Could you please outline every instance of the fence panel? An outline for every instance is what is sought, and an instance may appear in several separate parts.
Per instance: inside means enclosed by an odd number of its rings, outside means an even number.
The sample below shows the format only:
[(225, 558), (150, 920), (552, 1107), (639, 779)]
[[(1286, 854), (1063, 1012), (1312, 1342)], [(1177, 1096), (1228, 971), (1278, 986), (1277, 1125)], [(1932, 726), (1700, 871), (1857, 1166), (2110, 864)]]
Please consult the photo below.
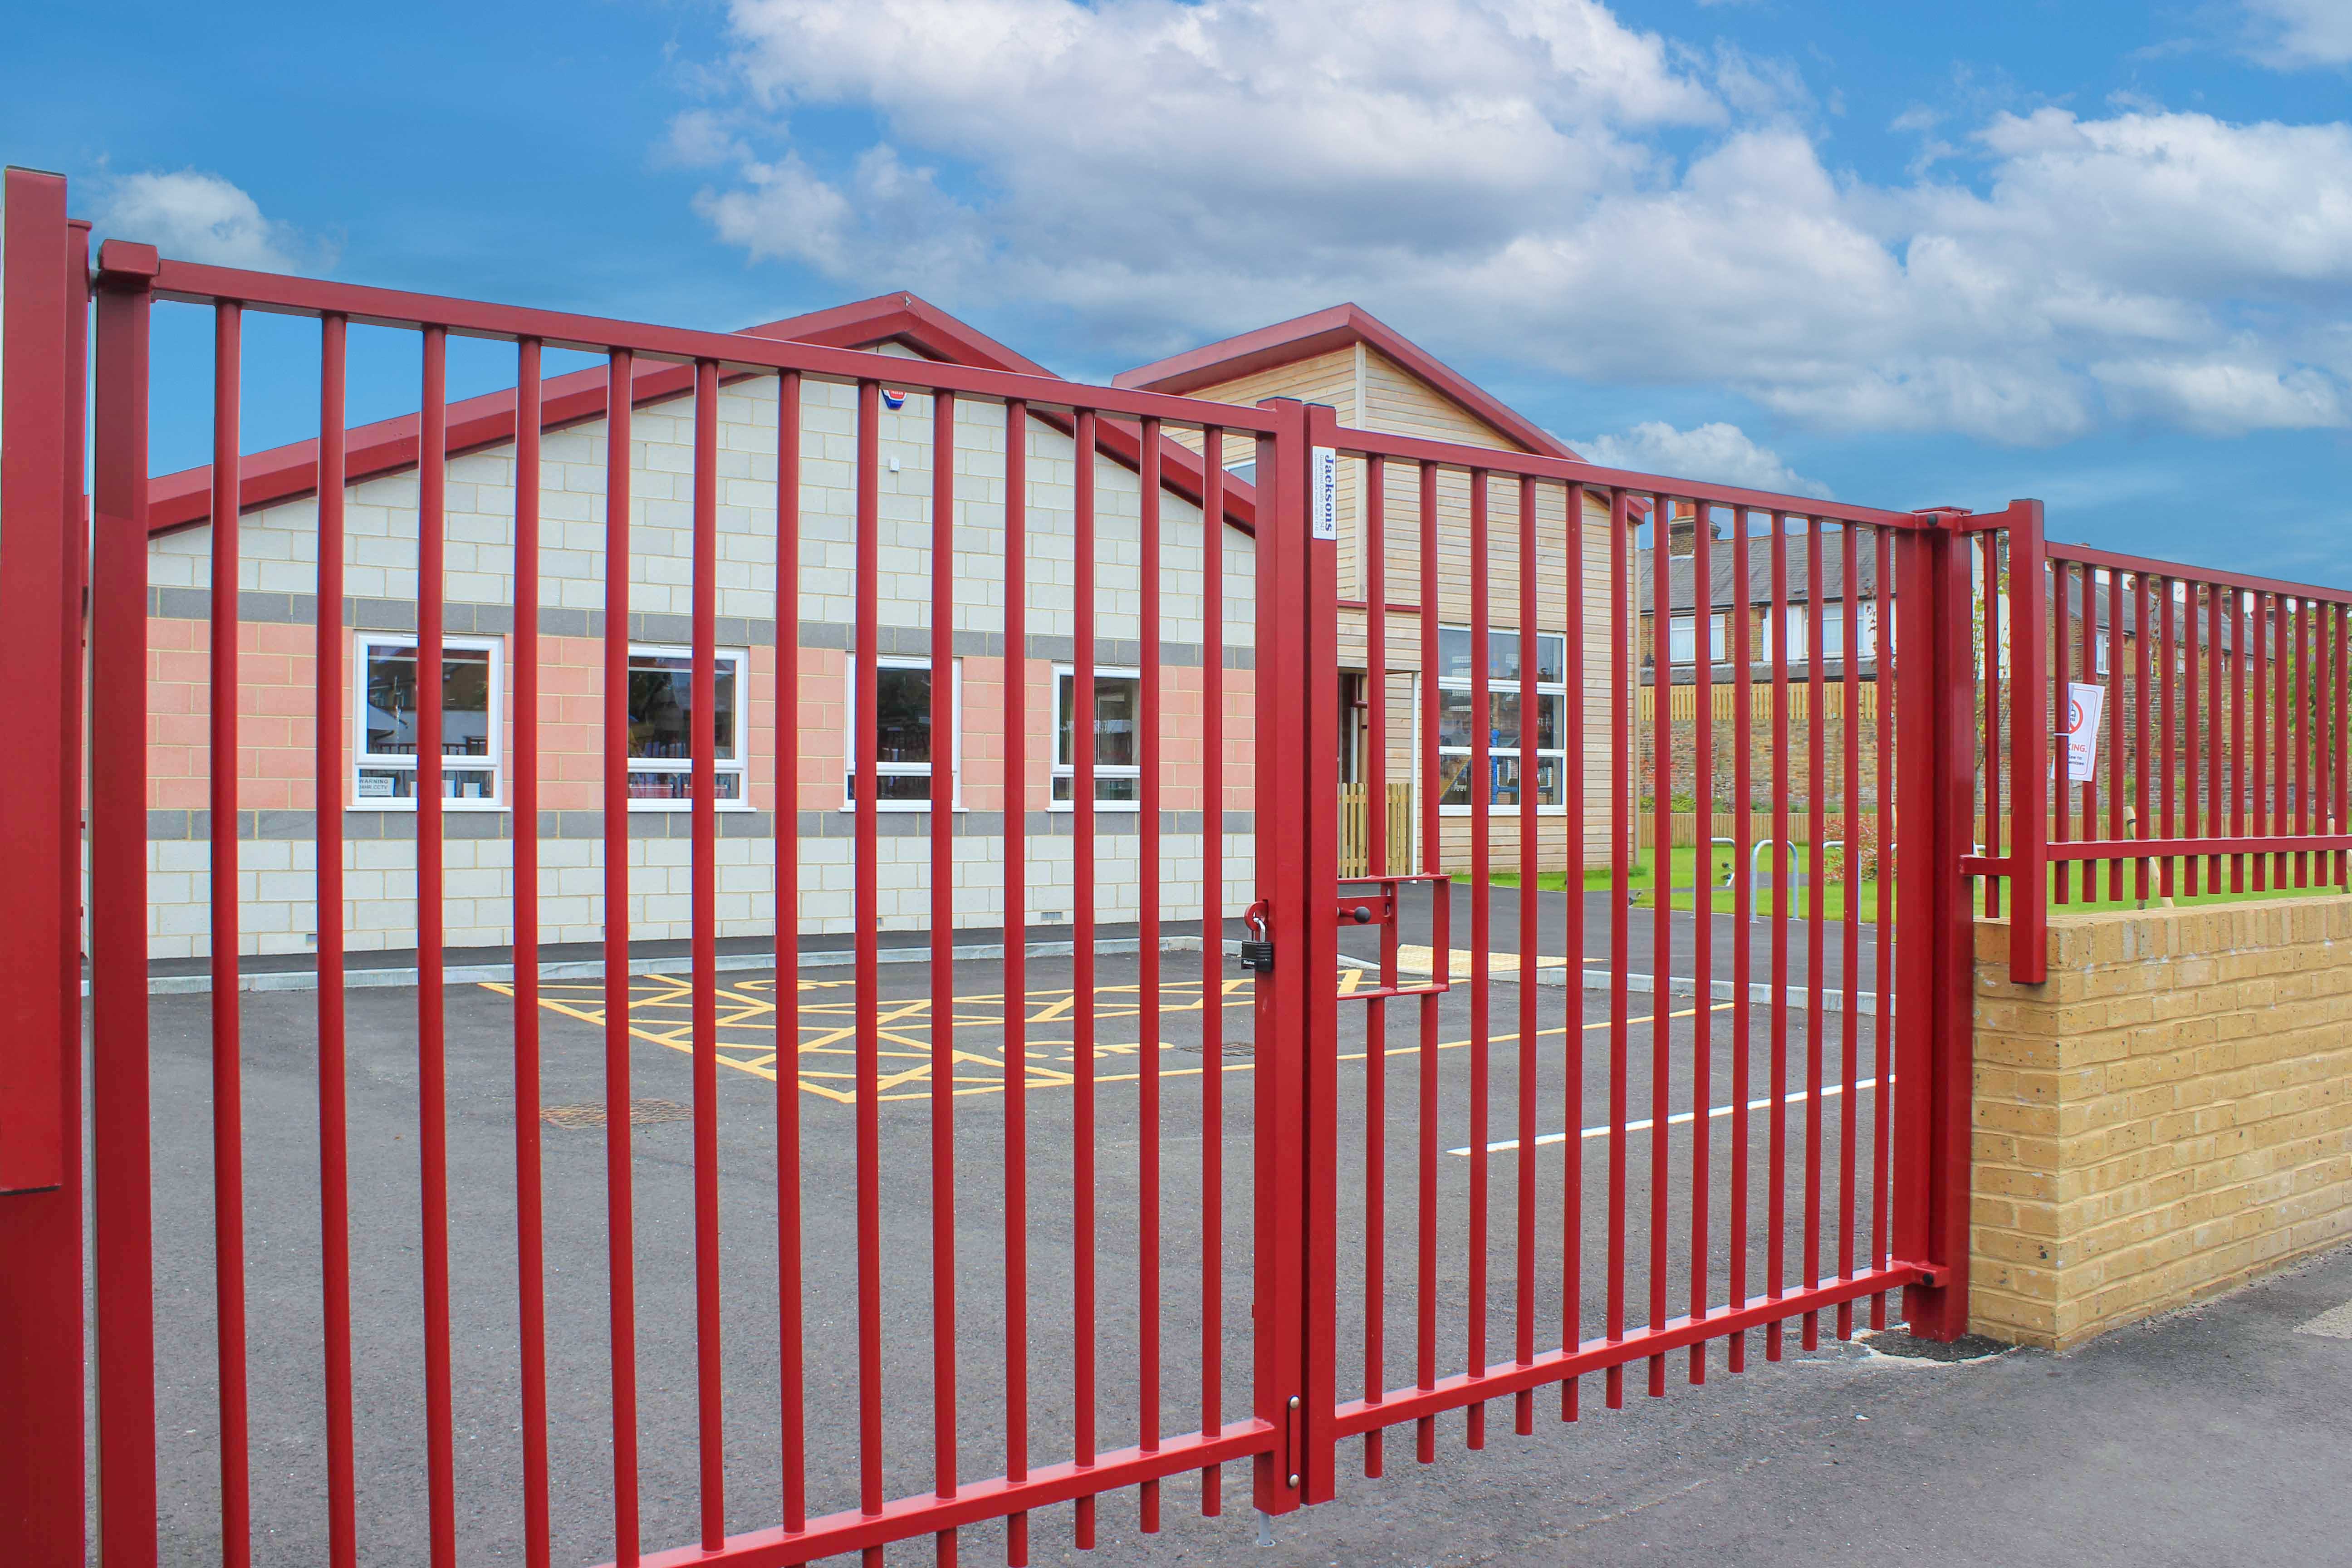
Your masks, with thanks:
[[(1220, 1511), (1222, 1467), (1249, 1460), (1272, 1507), (1287, 1368), (1242, 1308), (1300, 1248), (1294, 1217), (1252, 1203), (1270, 1159), (1297, 1150), (1278, 1074), (1230, 1052), (1225, 916), (1252, 880), (1256, 776), (1228, 761), (1227, 731), (1248, 732), (1255, 610), (1245, 491), (1226, 505), (1225, 447), (1276, 444), (1267, 413), (975, 368), (230, 271), (110, 241), (102, 262), (97, 663), (98, 852), (92, 882), (101, 1258), (139, 1258), (193, 1225), (209, 1233), (210, 1309), (157, 1320), (143, 1271), (102, 1272), (100, 1486), (110, 1563), (157, 1533), (155, 1357), (210, 1411), (217, 1510), (159, 1520), (174, 1551), (205, 1539), (236, 1564), (275, 1542), (342, 1566), (393, 1544), (439, 1565), (509, 1549), (525, 1562), (791, 1563), (929, 1534), (950, 1560), (961, 1531), (988, 1525), (1022, 1563), (1034, 1510), (1070, 1503), (1077, 1543), (1093, 1545), (1101, 1493), (1133, 1492), (1143, 1530), (1160, 1529), (1161, 1482), (1197, 1473), (1199, 1508)], [(186, 1163), (183, 1117), (149, 1131), (150, 964), (178, 944), (204, 966), (209, 1183), (144, 1203), (162, 1161)], [(247, 1038), (249, 986), (316, 926), (315, 1144), (290, 1154), (285, 1119), (245, 1120), (282, 1070)], [(316, 321), (316, 446), (248, 453), (252, 324), (272, 315)], [(210, 376), (154, 383), (158, 406), (209, 407), (210, 468), (147, 483), (148, 321), (169, 310), (209, 327)], [(362, 331), (413, 358), (420, 403), (402, 456), (345, 441), (348, 344)], [(299, 1373), (247, 1304), (283, 1294), (263, 1254), (316, 1260), (318, 1360)], [(145, 654), (152, 633), (187, 682), (193, 745), (159, 746)], [(514, 390), (453, 403), (452, 338), (511, 345)], [(368, 960), (413, 952), (414, 1005), (397, 1024), (352, 998)], [(681, 1050), (688, 1143), (673, 1162), (636, 1131), (670, 1068)], [(391, 1053), (414, 1077), (397, 1176), (371, 1079)], [(413, 1419), (425, 1442), (415, 1470), (369, 1460), (372, 1422)], [(314, 1438), (310, 1468), (257, 1463), (259, 1433), (293, 1426)], [(544, 1127), (601, 1125), (597, 1181)], [(555, 1348), (593, 1321), (610, 1350), (596, 1373)], [(543, 1086), (586, 1076), (593, 1101), (548, 1109)], [(583, 1464), (570, 1436), (587, 1419), (603, 1427), (603, 1463)], [(174, 1065), (187, 1050), (184, 1010), (152, 1047)], [(280, 870), (289, 826), (300, 830), (310, 874)], [(161, 858), (150, 837), (177, 820), (195, 836)], [(202, 867), (203, 899), (173, 901), (183, 865)], [(386, 1296), (414, 1300), (413, 1328), (385, 1330)], [(484, 1318), (513, 1323), (492, 1373)], [(194, 786), (206, 811), (164, 811)]]

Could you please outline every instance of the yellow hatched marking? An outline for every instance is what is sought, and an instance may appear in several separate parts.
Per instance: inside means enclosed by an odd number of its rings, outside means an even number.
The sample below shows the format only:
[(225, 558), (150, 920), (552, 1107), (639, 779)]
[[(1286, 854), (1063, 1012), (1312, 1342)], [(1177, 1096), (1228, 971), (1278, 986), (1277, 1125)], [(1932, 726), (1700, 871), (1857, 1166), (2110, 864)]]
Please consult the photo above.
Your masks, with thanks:
[[(798, 1086), (807, 1094), (845, 1105), (856, 1103), (855, 981), (802, 979), (797, 985), (800, 1039), (796, 1060)], [(771, 1081), (778, 1077), (774, 982), (763, 978), (718, 987), (716, 1061)], [(1003, 993), (980, 993), (953, 997), (950, 1092), (961, 1097), (1003, 1093)], [(931, 1068), (929, 996), (884, 1003), (877, 1022), (881, 1047), (877, 1098), (883, 1100), (928, 1099)], [(1075, 994), (1064, 989), (1028, 992), (1024, 1004), (1024, 1083), (1031, 1089), (1065, 1088), (1075, 1082), (1075, 1047), (1067, 1027)], [(691, 1055), (693, 988), (690, 980), (664, 975), (631, 976), (628, 1032), (633, 1037)], [(606, 1023), (603, 981), (541, 983), (541, 1008), (602, 1030)], [(1129, 1069), (1096, 1072), (1097, 1083), (1133, 1082), (1144, 1076), (1136, 1062), (1141, 1042), (1097, 1039), (1093, 1058)], [(1131, 984), (1096, 988), (1097, 1026), (1140, 1018), (1139, 989)], [(1202, 1010), (1198, 980), (1169, 980), (1162, 983), (1162, 1016)], [(1194, 1053), (1163, 1047), (1161, 1079), (1192, 1078), (1203, 1072)], [(1246, 976), (1223, 981), (1221, 994), (1246, 1001), (1251, 983)], [(1219, 1058), (1223, 1071), (1249, 1071), (1252, 1060)], [(511, 983), (483, 981), (481, 988), (512, 997)], [(1492, 1046), (1517, 1041), (1516, 1031), (1489, 1035)], [(1439, 1042), (1441, 1051), (1467, 1048), (1468, 1039)], [(1538, 1030), (1538, 1038), (1568, 1035), (1564, 1026)], [(1402, 1045), (1383, 1054), (1393, 1060), (1419, 1047)], [(1581, 1033), (1608, 1028), (1606, 1019), (1581, 1024)], [(1339, 1061), (1363, 1061), (1365, 1051), (1339, 1052)], [(1363, 971), (1343, 976), (1348, 990), (1362, 983)], [(1059, 1037), (1040, 1037), (1040, 1026), (1061, 1026)], [(1670, 1012), (1668, 1018), (1693, 1017), (1695, 1008)], [(1654, 1020), (1628, 1018), (1629, 1028)]]

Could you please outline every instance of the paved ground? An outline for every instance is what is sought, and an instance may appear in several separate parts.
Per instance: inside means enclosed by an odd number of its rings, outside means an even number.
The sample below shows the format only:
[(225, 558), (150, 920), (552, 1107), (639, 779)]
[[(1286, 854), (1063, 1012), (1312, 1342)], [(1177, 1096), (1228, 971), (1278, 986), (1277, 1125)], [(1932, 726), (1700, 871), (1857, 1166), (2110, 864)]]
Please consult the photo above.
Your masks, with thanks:
[[(1430, 1470), (1391, 1440), (1391, 1478), (1285, 1524), (1266, 1562), (1666, 1561), (1702, 1544), (1720, 1562), (1888, 1554), (1871, 1542), (1932, 1542), (1929, 1516), (1987, 1523), (1985, 1496), (2013, 1533), (1987, 1535), (1984, 1560), (2055, 1538), (2065, 1481), (2085, 1463), (2108, 1481), (2140, 1474), (2099, 1448), (2061, 1408), (2112, 1409), (2116, 1422), (2165, 1434), (2186, 1458), (2210, 1426), (2226, 1458), (2203, 1474), (2254, 1465), (2279, 1496), (2268, 1538), (2286, 1542), (2336, 1504), (2325, 1487), (2284, 1480), (2315, 1463), (2297, 1446), (2301, 1405), (2267, 1414), (2265, 1373), (2216, 1380), (2178, 1357), (1895, 1371), (1849, 1346), (1514, 1438), (1506, 1416), (1486, 1453), (1465, 1458), (1451, 1419)], [(724, 975), (720, 1122), (729, 1521), (733, 1530), (775, 1518), (778, 1495), (774, 1125), (780, 1087), (805, 1123), (811, 1504), (820, 1510), (855, 1502), (854, 1111), (841, 1077), (845, 971), (811, 972), (795, 1066), (781, 1085), (773, 1039), (772, 984), (758, 973)], [(1539, 1242), (1524, 1268), (1513, 1245), (1521, 1162), (1515, 1148), (1490, 1154), (1490, 1344), (1507, 1355), (1523, 1274), (1538, 1346), (1555, 1340), (1570, 1258), (1584, 1279), (1582, 1332), (1600, 1331), (1605, 1299), (1610, 1139), (1603, 1123), (1612, 1079), (1622, 1079), (1631, 1124), (1623, 1142), (1629, 1310), (1638, 1320), (1654, 1238), (1678, 1312), (1688, 1281), (1696, 1017), (1688, 1002), (1667, 1020), (1671, 1166), (1654, 1209), (1649, 1183), (1649, 1083), (1659, 1031), (1643, 1003), (1623, 1035), (1621, 1067), (1601, 997), (1538, 987), (1530, 1106)], [(284, 992), (243, 998), (256, 1562), (315, 1563), (323, 1558), (313, 997)], [(351, 998), (352, 1225), (362, 1555), (373, 1563), (420, 1562), (425, 1521), (414, 992), (354, 991)], [(511, 1003), (502, 987), (453, 986), (449, 1005), (453, 1303), (460, 1540), (471, 1563), (518, 1559)], [(580, 1110), (603, 1099), (601, 1002), (593, 987), (551, 993), (541, 1101), (558, 1562), (612, 1557), (604, 1130)], [(646, 1547), (692, 1539), (695, 1486), (690, 1123), (664, 1119), (691, 1099), (674, 978), (644, 976), (635, 987), (632, 1128)], [(207, 1562), (215, 1507), (207, 996), (160, 996), (153, 1005), (166, 1562)], [(1245, 1407), (1254, 1081), (1246, 984), (1228, 967), (1226, 1044), (1200, 1049), (1199, 954), (1167, 954), (1162, 1128), (1169, 1430), (1196, 1421), (1201, 1269), (1202, 1093), (1204, 1060), (1222, 1064), (1224, 1268), (1213, 1282), (1229, 1330), (1221, 1373), (1229, 1414)], [(884, 966), (887, 1077), (879, 1105), (887, 1489), (891, 1496), (930, 1485), (930, 1245), (928, 974), (919, 964)], [(956, 1309), (962, 1473), (996, 1474), (1002, 1464), (1004, 1110), (998, 969), (975, 963), (956, 973)], [(1066, 1455), (1072, 1419), (1073, 1130), (1076, 1110), (1067, 960), (1033, 960), (1027, 1078), (1033, 1454)], [(1365, 1067), (1364, 1022), (1344, 1013), (1341, 1365), (1360, 1363), (1369, 1131), (1386, 1142), (1388, 1383), (1411, 1377), (1419, 1004), (1391, 1004), (1382, 1071)], [(1097, 1057), (1100, 1406), (1104, 1447), (1133, 1439), (1139, 1127), (1133, 957), (1102, 961)], [(1475, 1030), (1465, 987), (1437, 1005), (1438, 1285), (1442, 1372), (1459, 1366), (1468, 1319)], [(1792, 1099), (1781, 1179), (1800, 1213), (1809, 1109), (1822, 1109), (1822, 1266), (1837, 1255), (1836, 1181), (1853, 1107), (1857, 1169), (1856, 1244), (1865, 1257), (1871, 1208), (1874, 1019), (1856, 1019), (1855, 1093)], [(1189, 1488), (1171, 1484), (1169, 1529), (1157, 1542), (1133, 1538), (1131, 1502), (1103, 1503), (1106, 1554), (1112, 1561), (1223, 1561), (1254, 1537), (1244, 1474), (1228, 1479), (1229, 1514), (1191, 1518)], [(1720, 1300), (1730, 1252), (1732, 1013), (1707, 1014), (1710, 1295)], [(1494, 992), (1489, 1142), (1509, 1142), (1518, 1127), (1520, 991)], [(1763, 1204), (1773, 1173), (1763, 1111), (1752, 1116), (1747, 1259), (1751, 1284), (1763, 1279)], [(1570, 1146), (1585, 1184), (1578, 1245), (1563, 1251), (1560, 1196)], [(2299, 1370), (2312, 1408), (2342, 1407), (2347, 1346), (2292, 1347), (2336, 1357), (2338, 1383)], [(1769, 1095), (1771, 1030), (1753, 1018), (1751, 1097)], [(2151, 1418), (2167, 1377), (2200, 1392), (2169, 1426)], [(1039, 1516), (1041, 1563), (1066, 1556), (1067, 1510)], [(1787, 1030), (1788, 1084), (1801, 1097), (1808, 1068), (1803, 1017)], [(1839, 1079), (1843, 1018), (1824, 1028), (1827, 1084)], [(971, 1531), (970, 1561), (1000, 1560), (992, 1529)], [(2147, 1509), (2102, 1516), (2144, 1541)], [(2237, 1489), (2215, 1508), (2253, 1513), (2258, 1491)], [(1804, 1268), (1801, 1227), (1791, 1223), (1783, 1266)]]

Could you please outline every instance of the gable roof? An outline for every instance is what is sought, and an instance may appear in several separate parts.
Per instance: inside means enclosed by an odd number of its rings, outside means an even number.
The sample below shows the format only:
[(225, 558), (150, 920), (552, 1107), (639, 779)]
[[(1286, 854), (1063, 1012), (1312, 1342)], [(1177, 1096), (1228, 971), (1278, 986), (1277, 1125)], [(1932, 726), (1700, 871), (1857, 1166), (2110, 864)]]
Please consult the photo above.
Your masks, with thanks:
[[(895, 343), (929, 360), (1055, 379), (1059, 376), (909, 292), (896, 292), (743, 329), (743, 335), (856, 350)], [(239, 513), (315, 493), (318, 480), (318, 442), (309, 439), (244, 456), (239, 465)], [(415, 468), (420, 457), (421, 416), (411, 414), (352, 427), (346, 433), (346, 482), (355, 483)], [(453, 456), (512, 441), (516, 434), (517, 389), (508, 388), (448, 404), (446, 453)], [(212, 475), (209, 464), (153, 479), (150, 486), (150, 536), (205, 524), (210, 519)], [(604, 416), (607, 404), (607, 372), (593, 366), (543, 380), (541, 429), (552, 430)], [(690, 392), (694, 369), (683, 364), (639, 363), (633, 371), (629, 395), (633, 408)], [(1161, 437), (1162, 487), (1197, 506), (1202, 491), (1200, 457), (1171, 438)], [(1106, 416), (1097, 422), (1097, 450), (1124, 467), (1139, 468), (1140, 433), (1135, 424)], [(1247, 482), (1227, 474), (1223, 480), (1223, 511), (1228, 524), (1255, 532), (1255, 490)], [(1067, 435), (1073, 421), (1056, 410), (1033, 410), (1033, 416)]]
[(1439, 393), (1531, 452), (1570, 460), (1581, 460), (1565, 445), (1356, 304), (1344, 303), (1183, 353), (1114, 376), (1114, 386), (1180, 395), (1360, 343), (1393, 360)]

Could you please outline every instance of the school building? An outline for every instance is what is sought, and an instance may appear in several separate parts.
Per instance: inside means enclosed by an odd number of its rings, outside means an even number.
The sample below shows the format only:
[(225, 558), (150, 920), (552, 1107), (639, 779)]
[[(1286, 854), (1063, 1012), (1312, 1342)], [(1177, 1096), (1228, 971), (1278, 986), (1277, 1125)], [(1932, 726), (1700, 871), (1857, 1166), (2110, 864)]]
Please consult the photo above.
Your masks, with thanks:
[[(1003, 645), (1005, 410), (986, 399), (957, 400), (952, 529), (934, 541), (930, 397), (911, 389), (883, 410), (880, 433), (881, 918), (893, 930), (928, 921), (931, 770), (951, 768), (958, 926), (1000, 928), (1005, 811), (1027, 824), (1027, 924), (1050, 927), (1072, 912), (1071, 775), (1076, 470), (1072, 421), (1045, 408), (1026, 422), (1026, 639)], [(542, 943), (602, 940), (606, 371), (600, 365), (544, 382), (539, 589), (539, 822), (512, 821), (515, 393), (510, 389), (448, 405), (444, 758), (448, 944), (455, 949), (510, 944), (514, 835), (541, 839)], [(718, 916), (722, 938), (774, 930), (773, 835), (799, 837), (801, 930), (842, 932), (852, 925), (849, 752), (855, 575), (855, 388), (810, 379), (803, 384), (799, 624), (776, 624), (778, 384), (767, 374), (722, 383), (719, 396)], [(1171, 429), (1163, 445), (1160, 561), (1142, 562), (1137, 440), (1106, 421), (1098, 445), (1096, 705), (1098, 919), (1135, 919), (1139, 592), (1148, 564), (1161, 573), (1163, 917), (1198, 919), (1204, 834), (1223, 830), (1225, 913), (1254, 898), (1255, 447), (1235, 437), (1221, 454), (1223, 582), (1202, 581), (1200, 437)], [(317, 449), (310, 441), (244, 457), (238, 506), (240, 938), (247, 953), (302, 953), (316, 943)], [(347, 432), (344, 741), (345, 931), (353, 950), (415, 943), (418, 437), (415, 414)], [(1571, 767), (1583, 776), (1587, 852), (1606, 855), (1612, 602), (1630, 616), (1639, 592), (1612, 595), (1610, 515), (1596, 500), (1575, 528), (1582, 650), (1570, 649), (1570, 529), (1557, 486), (1538, 499), (1538, 624), (1531, 650), (1517, 637), (1517, 486), (1497, 481), (1489, 499), (1491, 834), (1499, 864), (1516, 864), (1520, 788), (1537, 790), (1544, 865), (1569, 860)], [(1417, 473), (1391, 469), (1382, 576), (1391, 613), (1385, 668), (1368, 668), (1365, 596), (1371, 575), (1361, 464), (1341, 465), (1341, 786), (1360, 812), (1373, 682), (1384, 682), (1396, 849), (1418, 855), (1419, 786), (1436, 781), (1446, 865), (1467, 864), (1471, 822), (1471, 594), (1467, 479), (1447, 471), (1438, 483), (1438, 627), (1422, 626)], [(693, 385), (684, 366), (640, 363), (635, 371), (631, 437), (629, 934), (645, 941), (688, 934), (688, 684)], [(1247, 405), (1275, 395), (1331, 405), (1342, 425), (1574, 459), (1563, 444), (1364, 311), (1342, 305), (1122, 374), (1116, 384)], [(205, 953), (211, 471), (198, 468), (152, 482), (149, 571), (151, 953), (162, 960)], [(1044, 376), (1052, 373), (909, 293), (897, 293), (745, 330), (757, 335)], [(931, 552), (955, 551), (953, 733), (929, 732)], [(1223, 595), (1224, 798), (1201, 798), (1205, 595)], [(1003, 682), (1027, 685), (1030, 732), (1003, 733)], [(796, 639), (799, 690), (778, 703), (778, 637)], [(1002, 760), (1017, 744), (1027, 758), (1025, 799), (1004, 799)], [(777, 778), (777, 723), (796, 726), (799, 776)], [(1570, 702), (1584, 704), (1585, 754), (1570, 755)], [(1422, 681), (1438, 686), (1436, 733), (1420, 722)]]

